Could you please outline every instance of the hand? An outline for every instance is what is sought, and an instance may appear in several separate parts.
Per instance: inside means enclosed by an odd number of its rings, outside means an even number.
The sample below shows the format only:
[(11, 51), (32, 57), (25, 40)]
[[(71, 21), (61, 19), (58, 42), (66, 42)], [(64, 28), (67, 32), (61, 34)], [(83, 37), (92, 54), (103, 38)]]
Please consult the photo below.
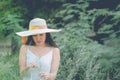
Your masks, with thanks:
[(40, 74), (39, 75), (45, 79), (43, 80), (51, 80), (51, 76), (50, 73), (40, 72)]
[(38, 68), (39, 66), (36, 62), (32, 61), (31, 63), (26, 66), (29, 68)]

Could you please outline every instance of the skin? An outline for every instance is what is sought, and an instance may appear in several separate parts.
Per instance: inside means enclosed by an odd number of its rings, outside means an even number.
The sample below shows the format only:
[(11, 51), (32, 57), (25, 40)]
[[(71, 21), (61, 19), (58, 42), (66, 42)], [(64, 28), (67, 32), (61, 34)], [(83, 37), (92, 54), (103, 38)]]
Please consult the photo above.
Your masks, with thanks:
[[(34, 41), (36, 45), (34, 46), (30, 46), (30, 50), (37, 56), (42, 56), (46, 54), (51, 48), (50, 46), (45, 43), (46, 38), (46, 34), (45, 33), (43, 34), (34, 35), (32, 36)], [(60, 52), (59, 48), (53, 48), (53, 55), (52, 59), (51, 70), (49, 74), (44, 72), (40, 72), (39, 75), (41, 76), (46, 80), (55, 80), (56, 75), (59, 67), (60, 59)], [(39, 67), (37, 66), (39, 65), (34, 62), (29, 63), (31, 64), (26, 65), (26, 54), (27, 46), (26, 45), (22, 45), (20, 49), (20, 54), (19, 58), (20, 70), (21, 75), (24, 75), (24, 72), (30, 68)]]

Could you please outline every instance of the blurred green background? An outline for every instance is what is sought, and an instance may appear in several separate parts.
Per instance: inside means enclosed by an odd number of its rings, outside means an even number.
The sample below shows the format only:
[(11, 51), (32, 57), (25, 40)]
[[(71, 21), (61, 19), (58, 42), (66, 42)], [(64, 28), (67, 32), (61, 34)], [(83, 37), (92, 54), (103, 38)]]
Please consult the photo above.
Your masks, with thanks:
[(120, 0), (1, 0), (0, 3), (0, 80), (21, 80), (20, 76), (19, 75), (19, 49), (21, 45), (21, 38), (15, 34), (15, 32), (22, 31), (27, 29), (29, 24), (28, 23), (32, 18), (39, 17), (46, 19), (49, 27), (52, 28), (61, 29), (63, 30), (59, 33), (55, 33), (57, 34), (52, 33), (52, 36), (59, 47), (61, 51), (61, 61), (58, 73), (56, 80), (120, 80)]

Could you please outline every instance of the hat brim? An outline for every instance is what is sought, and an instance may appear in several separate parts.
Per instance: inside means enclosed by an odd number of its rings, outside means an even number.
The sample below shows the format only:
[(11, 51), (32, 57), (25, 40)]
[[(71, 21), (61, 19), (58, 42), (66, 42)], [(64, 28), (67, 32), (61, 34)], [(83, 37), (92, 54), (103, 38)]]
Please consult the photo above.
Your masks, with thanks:
[(29, 36), (39, 34), (47, 33), (54, 32), (58, 32), (62, 30), (60, 29), (40, 29), (36, 30), (30, 30), (26, 31), (18, 32), (16, 34), (22, 37), (25, 36)]

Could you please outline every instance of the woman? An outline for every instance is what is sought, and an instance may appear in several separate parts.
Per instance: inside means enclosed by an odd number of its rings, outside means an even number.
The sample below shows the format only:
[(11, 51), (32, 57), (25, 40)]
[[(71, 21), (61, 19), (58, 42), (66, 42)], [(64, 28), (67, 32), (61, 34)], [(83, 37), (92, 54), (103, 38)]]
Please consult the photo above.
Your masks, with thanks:
[(23, 80), (55, 80), (56, 75), (59, 67), (60, 59), (60, 51), (56, 44), (54, 42), (51, 37), (50, 32), (58, 32), (61, 30), (51, 29), (47, 28), (47, 25), (45, 20), (40, 18), (34, 18), (36, 19), (32, 19), (29, 24), (29, 30), (27, 31), (17, 32), (16, 34), (26, 39), (26, 36), (28, 36), (28, 39), (26, 43), (24, 40), (24, 44), (21, 46), (19, 59), (20, 67), (20, 72), (23, 77)]

